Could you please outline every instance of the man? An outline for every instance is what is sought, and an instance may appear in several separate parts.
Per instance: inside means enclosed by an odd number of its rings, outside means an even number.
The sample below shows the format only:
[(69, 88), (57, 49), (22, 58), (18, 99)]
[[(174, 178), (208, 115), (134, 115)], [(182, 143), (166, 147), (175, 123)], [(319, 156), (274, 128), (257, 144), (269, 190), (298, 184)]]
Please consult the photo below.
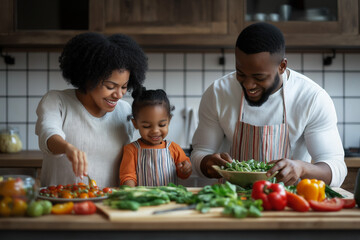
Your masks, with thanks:
[[(252, 159), (276, 164), (267, 173), (268, 177), (277, 171), (276, 179), (288, 185), (293, 185), (301, 178), (313, 178), (320, 179), (332, 186), (340, 186), (347, 174), (342, 143), (337, 128), (337, 119), (335, 109), (331, 99), (324, 89), (305, 76), (287, 68), (287, 60), (285, 56), (285, 43), (283, 35), (280, 30), (271, 24), (263, 23), (256, 23), (244, 29), (238, 37), (235, 50), (236, 64), (236, 72), (231, 73), (215, 81), (205, 92), (202, 98), (199, 109), (199, 125), (193, 137), (193, 150), (191, 156), (191, 160), (199, 175), (210, 178), (221, 178), (211, 165), (224, 165), (234, 159), (242, 161)], [(220, 149), (226, 151), (220, 153)]]

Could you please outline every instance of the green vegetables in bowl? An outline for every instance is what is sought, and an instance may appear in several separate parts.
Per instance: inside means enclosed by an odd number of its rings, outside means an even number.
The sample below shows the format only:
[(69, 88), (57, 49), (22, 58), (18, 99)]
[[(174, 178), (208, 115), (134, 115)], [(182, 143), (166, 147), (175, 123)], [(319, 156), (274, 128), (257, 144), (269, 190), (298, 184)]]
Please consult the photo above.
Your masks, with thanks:
[(262, 162), (257, 161), (253, 159), (246, 161), (241, 161), (235, 160), (234, 159), (232, 163), (227, 163), (226, 166), (227, 167), (221, 166), (221, 170), (231, 171), (248, 172), (266, 172), (274, 166), (274, 164), (270, 164)]

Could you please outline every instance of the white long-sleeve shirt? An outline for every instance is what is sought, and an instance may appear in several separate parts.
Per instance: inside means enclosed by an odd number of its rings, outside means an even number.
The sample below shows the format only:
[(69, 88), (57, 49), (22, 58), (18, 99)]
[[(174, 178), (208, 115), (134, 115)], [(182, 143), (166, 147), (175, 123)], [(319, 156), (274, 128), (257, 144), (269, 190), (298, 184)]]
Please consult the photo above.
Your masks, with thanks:
[[(332, 176), (331, 186), (340, 186), (347, 175), (347, 169), (344, 159), (344, 151), (337, 127), (337, 118), (334, 105), (327, 92), (310, 79), (303, 75), (289, 69), (290, 73), (287, 79), (286, 70), (282, 78), (286, 81), (285, 90), (285, 100), (291, 150), (291, 158), (308, 162), (325, 162), (331, 168)], [(199, 124), (192, 141), (193, 149), (191, 156), (192, 163), (199, 175), (205, 177), (202, 173), (200, 167), (201, 160), (207, 155), (222, 151), (230, 152), (235, 126), (239, 113), (242, 88), (236, 77), (236, 71), (215, 81), (203, 94), (199, 108)], [(244, 100), (243, 121), (250, 124), (259, 126), (279, 124), (283, 123), (283, 100), (282, 95), (283, 87), (271, 95), (267, 101), (260, 107), (251, 106)]]
[(55, 155), (50, 152), (47, 146), (47, 140), (54, 135), (59, 135), (68, 142), (87, 154), (88, 166), (88, 172), (91, 178), (94, 179), (99, 187), (112, 187), (119, 186), (119, 170), (122, 152), (122, 147), (131, 141), (134, 129), (130, 121), (127, 120), (127, 116), (131, 113), (131, 106), (125, 101), (119, 100), (113, 112), (106, 113), (103, 117), (98, 118), (91, 115), (76, 97), (74, 89), (69, 89), (62, 91), (50, 91), (41, 100), (36, 111), (38, 118), (35, 131), (39, 138), (39, 146), (44, 155), (41, 177), (41, 185), (45, 186), (61, 184), (69, 184), (81, 182), (87, 183), (86, 179), (77, 178), (73, 172), (71, 163), (68, 159), (65, 154)]

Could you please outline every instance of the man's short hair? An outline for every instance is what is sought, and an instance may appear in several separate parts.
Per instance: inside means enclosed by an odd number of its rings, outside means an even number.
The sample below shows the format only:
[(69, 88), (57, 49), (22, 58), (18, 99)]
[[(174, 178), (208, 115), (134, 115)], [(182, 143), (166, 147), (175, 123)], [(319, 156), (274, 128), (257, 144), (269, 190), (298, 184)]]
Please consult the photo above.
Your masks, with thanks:
[(263, 22), (259, 22), (251, 25), (245, 28), (239, 35), (236, 42), (236, 47), (240, 50), (247, 54), (253, 54), (263, 52), (269, 52), (271, 55), (276, 53), (281, 55), (283, 58), (285, 54), (285, 41), (284, 37), (282, 33), (278, 28), (271, 24)]

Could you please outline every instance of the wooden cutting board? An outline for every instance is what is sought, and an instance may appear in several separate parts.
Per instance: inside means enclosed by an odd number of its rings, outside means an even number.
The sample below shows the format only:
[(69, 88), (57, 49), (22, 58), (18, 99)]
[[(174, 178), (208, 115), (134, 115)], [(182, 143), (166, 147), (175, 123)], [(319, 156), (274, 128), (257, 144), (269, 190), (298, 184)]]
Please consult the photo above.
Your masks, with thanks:
[[(157, 206), (140, 207), (137, 211), (113, 209), (108, 206), (106, 206), (102, 203), (96, 203), (97, 207), (112, 221), (121, 222), (121, 221), (138, 220), (144, 221), (157, 219), (173, 221), (171, 220), (187, 219), (191, 218), (192, 219), (214, 218), (227, 217), (222, 215), (223, 208), (213, 208), (207, 213), (203, 214), (195, 210), (186, 210), (176, 211), (153, 215), (153, 211), (163, 210), (187, 206), (184, 204), (176, 204), (174, 201), (168, 204)], [(360, 217), (360, 208), (346, 209), (336, 212), (315, 212), (311, 210), (304, 213), (292, 211), (292, 210), (288, 208), (283, 211), (266, 211), (262, 212), (264, 218), (284, 218), (288, 217), (295, 218), (305, 218), (338, 217)], [(348, 197), (352, 197), (351, 193), (344, 190), (335, 188), (333, 189)], [(199, 190), (198, 188), (192, 188), (188, 190), (195, 192)]]

